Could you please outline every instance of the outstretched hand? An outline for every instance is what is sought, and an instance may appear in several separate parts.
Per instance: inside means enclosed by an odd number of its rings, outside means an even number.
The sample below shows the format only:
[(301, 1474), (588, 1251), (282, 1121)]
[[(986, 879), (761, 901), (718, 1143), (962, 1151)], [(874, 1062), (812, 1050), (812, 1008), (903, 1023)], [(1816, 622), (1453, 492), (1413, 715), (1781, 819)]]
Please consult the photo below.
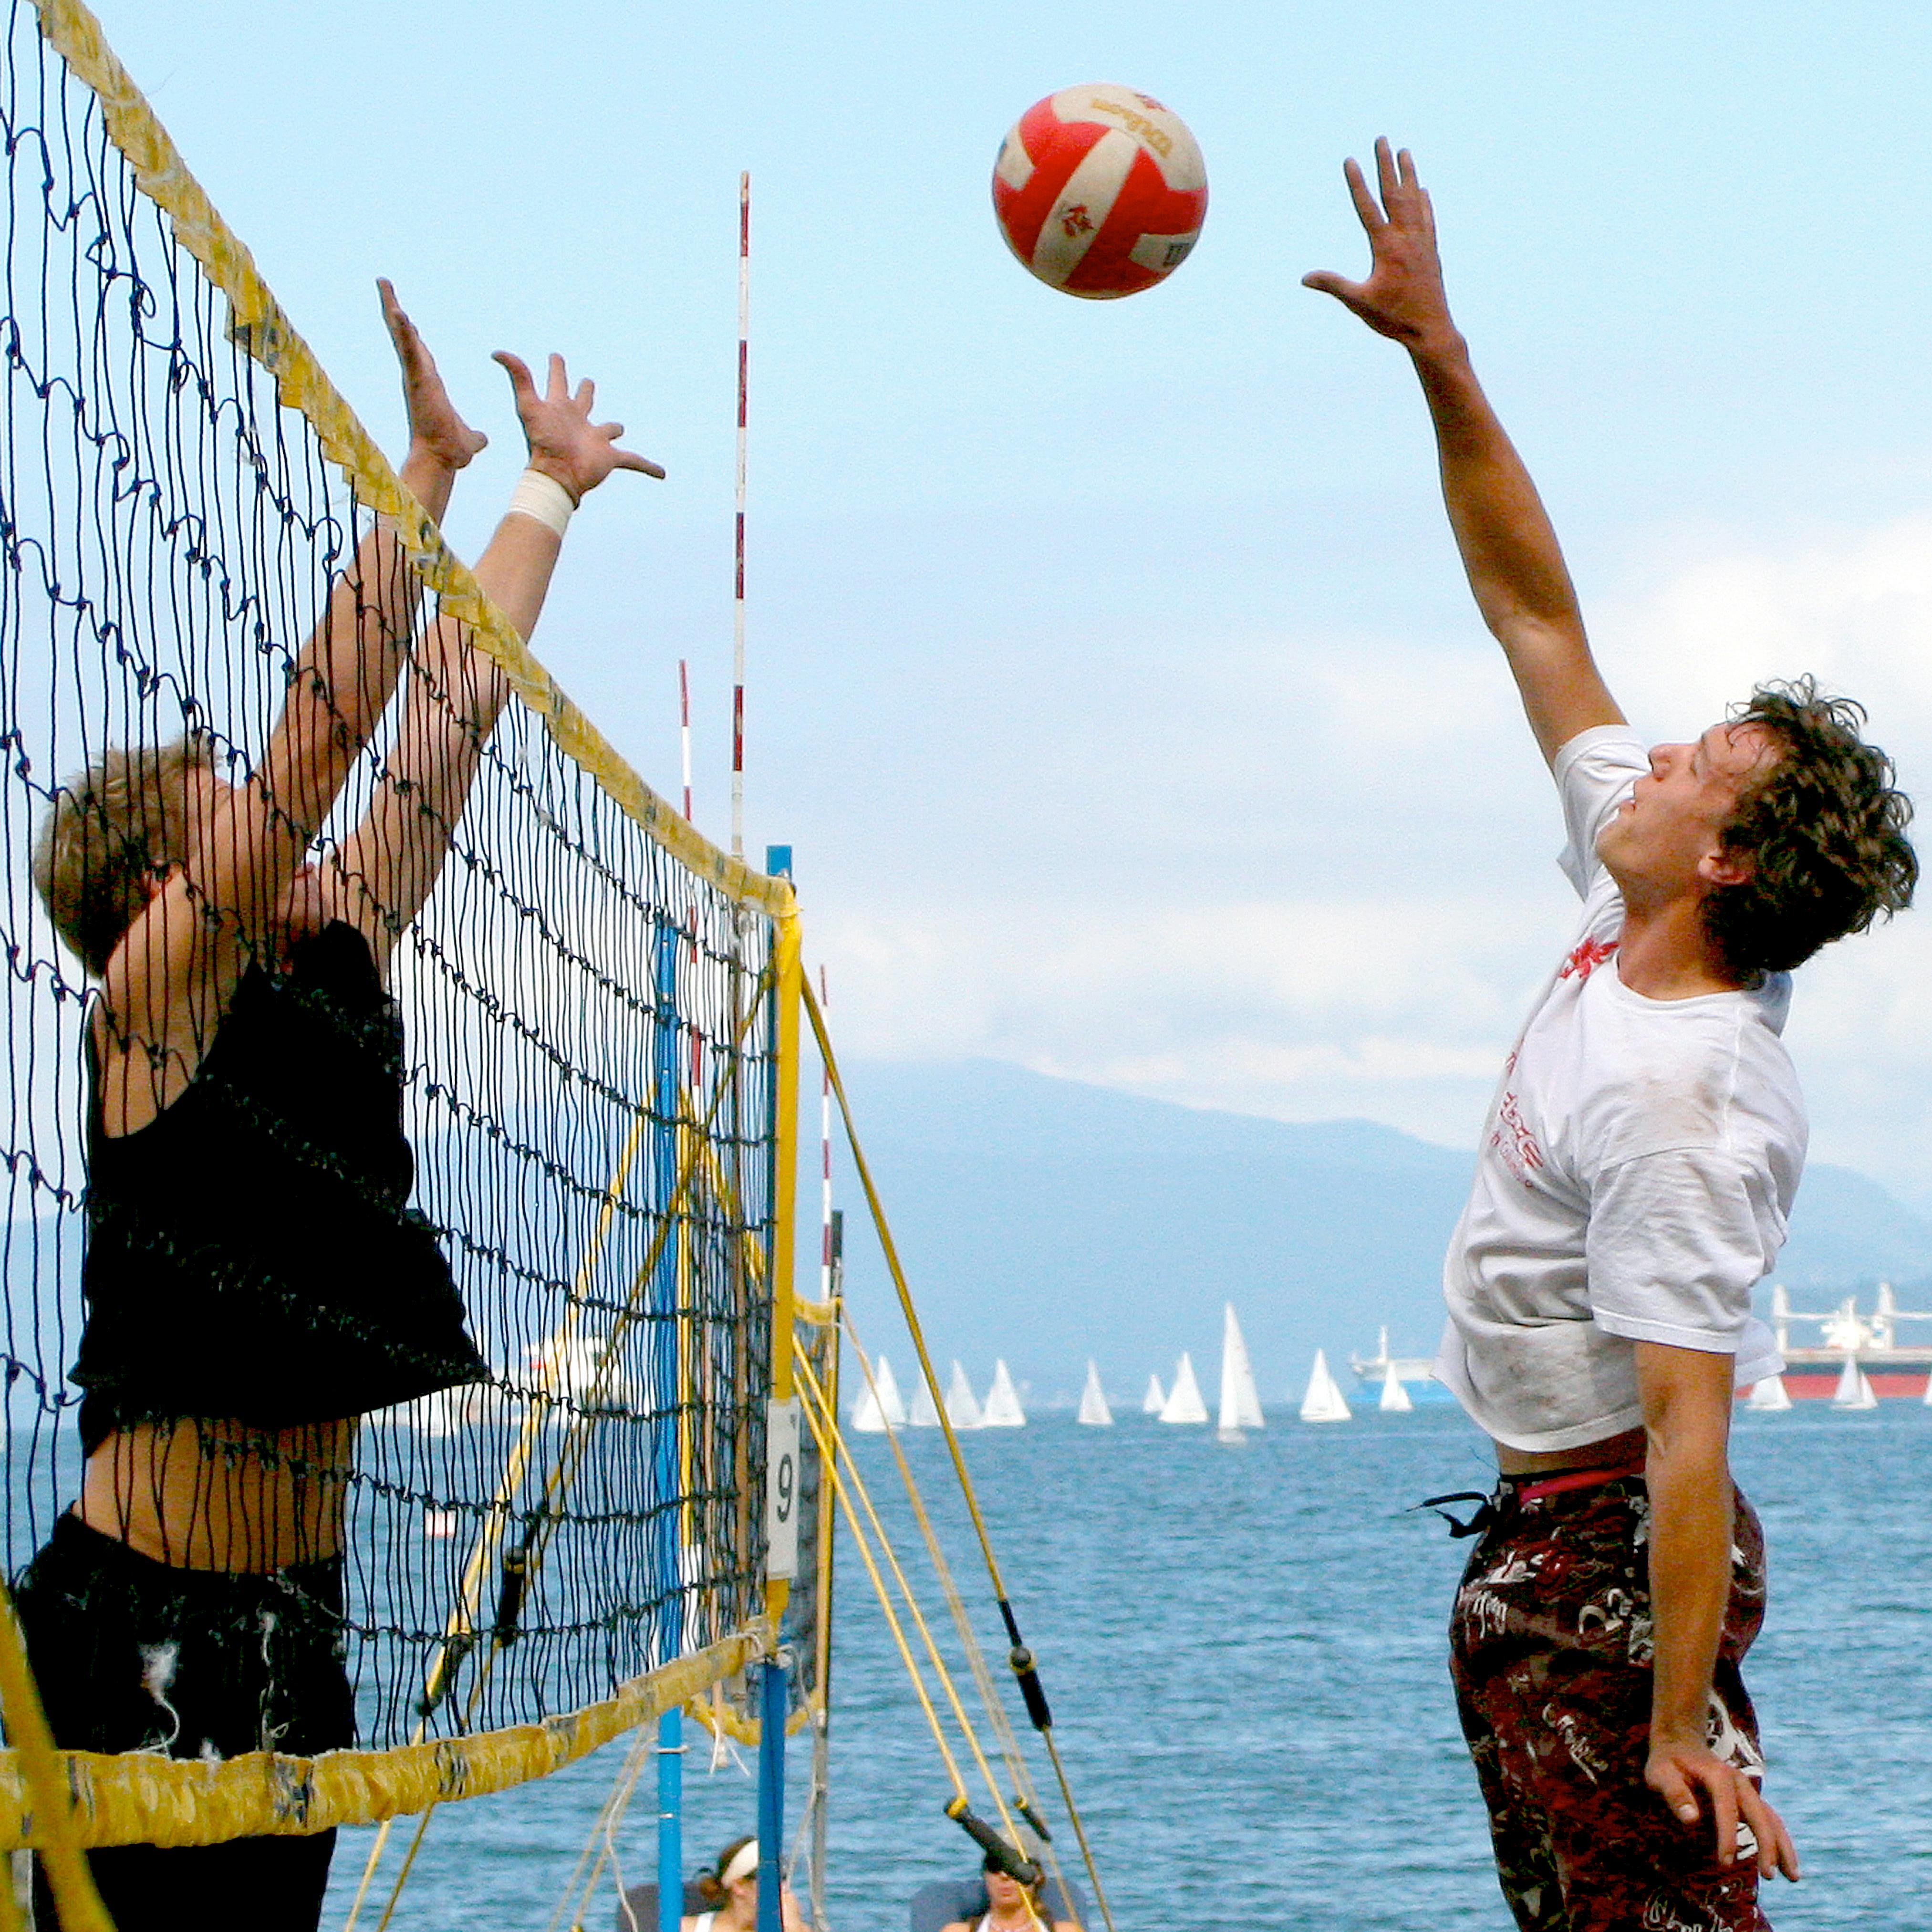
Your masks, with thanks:
[(1303, 286), (1336, 297), (1376, 332), (1414, 349), (1454, 334), (1444, 286), (1431, 205), (1408, 150), (1394, 152), (1387, 138), (1378, 138), (1374, 146), (1380, 199), (1369, 188), (1360, 164), (1351, 157), (1345, 164), (1345, 176), (1359, 218), (1370, 242), (1372, 265), (1367, 279), (1356, 283), (1331, 272), (1316, 271), (1303, 278)]
[(377, 279), (384, 319), (400, 367), (412, 444), (453, 472), (461, 470), (488, 445), (488, 436), (466, 425), (451, 402), (430, 354), (397, 298), (392, 284), (386, 278)]
[(578, 502), (616, 469), (629, 470), (662, 479), (666, 472), (655, 462), (616, 446), (624, 428), (618, 423), (594, 424), (590, 420), (596, 387), (587, 378), (571, 391), (562, 356), (550, 356), (547, 388), (539, 394), (528, 366), (513, 355), (500, 350), (494, 358), (508, 374), (517, 410), (528, 442), (530, 466), (553, 478)]
[(1778, 1871), (1794, 1882), (1801, 1876), (1795, 1845), (1779, 1814), (1763, 1799), (1755, 1782), (1738, 1768), (1701, 1746), (1653, 1742), (1645, 1772), (1646, 1783), (1668, 1804), (1682, 1825), (1693, 1826), (1706, 1810), (1700, 1796), (1707, 1801), (1719, 1862), (1729, 1864), (1736, 1855), (1740, 1818), (1755, 1840), (1759, 1871), (1766, 1880)]

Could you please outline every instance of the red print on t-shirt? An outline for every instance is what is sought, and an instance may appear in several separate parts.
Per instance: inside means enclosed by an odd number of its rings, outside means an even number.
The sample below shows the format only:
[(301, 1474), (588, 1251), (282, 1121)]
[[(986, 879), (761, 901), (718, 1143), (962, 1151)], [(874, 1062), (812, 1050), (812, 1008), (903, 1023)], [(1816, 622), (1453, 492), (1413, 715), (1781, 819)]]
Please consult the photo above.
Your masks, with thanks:
[(1534, 1135), (1522, 1117), (1517, 1096), (1513, 1090), (1506, 1090), (1498, 1106), (1496, 1123), (1490, 1141), (1519, 1181), (1529, 1186), (1532, 1173), (1544, 1164), (1544, 1157)]
[(1617, 949), (1617, 941), (1586, 938), (1581, 941), (1568, 956), (1558, 976), (1561, 980), (1574, 976), (1586, 981), (1597, 967), (1612, 958)]

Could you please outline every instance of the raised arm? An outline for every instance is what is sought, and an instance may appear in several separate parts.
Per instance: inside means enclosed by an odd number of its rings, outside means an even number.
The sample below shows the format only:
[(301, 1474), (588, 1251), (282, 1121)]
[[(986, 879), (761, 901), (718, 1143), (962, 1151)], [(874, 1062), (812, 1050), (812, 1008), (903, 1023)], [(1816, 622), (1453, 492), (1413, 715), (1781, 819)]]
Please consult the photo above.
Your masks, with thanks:
[(1430, 202), (1407, 150), (1394, 154), (1385, 138), (1376, 142), (1379, 202), (1353, 158), (1344, 167), (1349, 190), (1372, 248), (1371, 274), (1360, 283), (1325, 271), (1306, 275), (1304, 285), (1336, 297), (1373, 329), (1407, 348), (1420, 381), (1435, 428), (1445, 506), (1469, 583), (1484, 622), (1504, 649), (1533, 731), (1546, 760), (1580, 730), (1624, 720), (1594, 664), (1574, 589), (1553, 529), (1527, 471), (1481, 389), (1447, 303)]
[[(434, 886), (508, 687), (500, 669), (454, 620), (441, 618), (429, 626), (416, 650), (397, 731), (368, 814), (341, 851), (337, 885), (340, 914), (364, 932), (381, 967)], [(524, 363), (500, 352), (529, 447), (529, 472), (526, 475), (474, 571), (480, 586), (526, 640), (536, 626), (562, 544), (561, 530), (544, 518), (544, 484), (555, 485), (551, 512), (557, 524), (616, 470), (663, 477), (660, 466), (616, 446), (623, 426), (591, 422), (595, 386), (586, 380), (572, 392), (562, 357), (550, 356), (546, 390), (539, 394)]]
[[(321, 619), (297, 655), (281, 710), (256, 770), (241, 785), (229, 785), (208, 772), (191, 771), (185, 807), (190, 858), (157, 886), (106, 966), (101, 1066), (110, 1120), (131, 1130), (167, 1105), (193, 1075), (238, 981), (249, 950), (269, 950), (311, 843), (394, 692), (419, 603), (418, 586), (392, 532), (376, 524), (333, 585)], [(411, 434), (401, 477), (432, 515), (441, 519), (455, 474), (486, 442), (451, 407), (432, 361), (386, 280), (380, 283), (383, 315), (399, 360)]]

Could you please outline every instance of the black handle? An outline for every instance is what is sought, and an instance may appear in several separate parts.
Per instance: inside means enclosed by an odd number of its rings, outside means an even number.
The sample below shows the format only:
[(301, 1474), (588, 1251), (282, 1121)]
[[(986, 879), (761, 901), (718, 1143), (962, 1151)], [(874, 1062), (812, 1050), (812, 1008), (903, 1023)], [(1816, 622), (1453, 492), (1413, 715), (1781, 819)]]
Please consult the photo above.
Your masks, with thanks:
[(1052, 1730), (1053, 1720), (1044, 1689), (1038, 1678), (1033, 1655), (1022, 1640), (1010, 1602), (1001, 1598), (998, 1604), (1011, 1643), (1008, 1661), (1018, 1681), (1030, 1721), (1035, 1730), (1044, 1732)]
[(498, 1600), (494, 1627), (494, 1637), (497, 1646), (508, 1646), (517, 1636), (520, 1608), (528, 1575), (528, 1549), (524, 1543), (508, 1545), (503, 1553)]
[(1002, 1871), (1022, 1885), (1030, 1887), (1038, 1882), (1042, 1875), (1039, 1867), (1025, 1857), (992, 1826), (972, 1813), (964, 1798), (956, 1797), (944, 1807), (944, 1814), (958, 1823)]
[(1014, 1808), (1025, 1821), (1044, 1844), (1052, 1843), (1052, 1834), (1045, 1822), (1024, 1797), (1016, 1795), (1012, 1801)]

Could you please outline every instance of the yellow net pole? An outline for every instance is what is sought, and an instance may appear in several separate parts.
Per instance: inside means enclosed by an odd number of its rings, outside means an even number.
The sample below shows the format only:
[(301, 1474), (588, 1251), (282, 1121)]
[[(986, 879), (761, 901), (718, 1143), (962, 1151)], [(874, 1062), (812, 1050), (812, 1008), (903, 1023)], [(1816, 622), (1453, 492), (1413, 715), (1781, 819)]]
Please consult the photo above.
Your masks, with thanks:
[[(774, 1401), (789, 1401), (794, 1393), (793, 1354), (800, 1004), (806, 986), (802, 970), (800, 926), (795, 910), (788, 907), (777, 922), (772, 972), (775, 982), (776, 1067), (772, 1256), (771, 1279), (770, 1393)], [(790, 1580), (766, 1578), (765, 1612), (776, 1628), (790, 1598)]]
[[(0, 1708), (31, 1797), (32, 1831), (60, 1917), (59, 1932), (113, 1932), (112, 1923), (96, 1890), (75, 1822), (74, 1803), (32, 1675), (10, 1595), (0, 1582)], [(13, 1910), (10, 1873), (5, 1886), (7, 1906)]]

